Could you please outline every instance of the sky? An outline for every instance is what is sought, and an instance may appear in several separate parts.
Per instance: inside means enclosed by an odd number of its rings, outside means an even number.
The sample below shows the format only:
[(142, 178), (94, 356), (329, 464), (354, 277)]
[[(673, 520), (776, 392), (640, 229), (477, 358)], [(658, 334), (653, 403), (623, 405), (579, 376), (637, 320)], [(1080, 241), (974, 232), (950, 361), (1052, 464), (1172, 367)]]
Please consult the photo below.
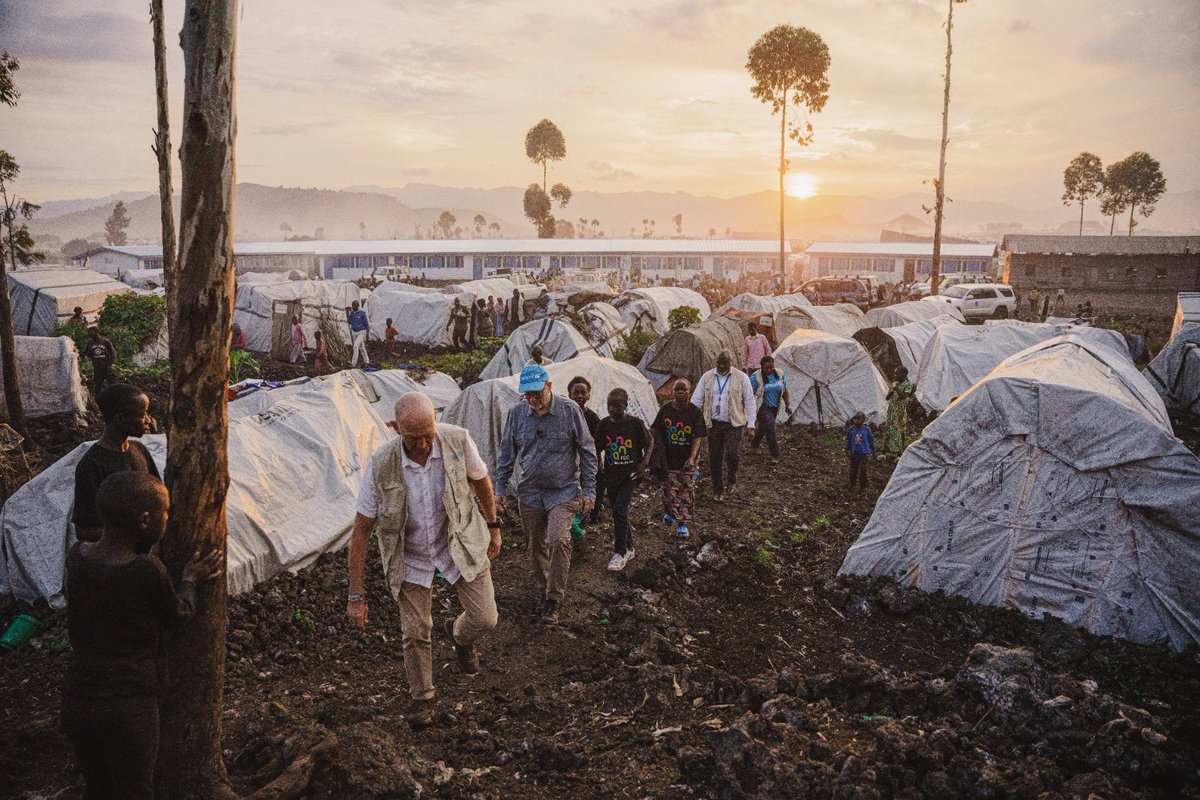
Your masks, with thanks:
[[(431, 2), (372, 0), (243, 0), (237, 45), (238, 181), (336, 189), (363, 184), (398, 187), (410, 182), (469, 187), (523, 186), (542, 177), (524, 155), (524, 134), (538, 119), (551, 118), (565, 134), (568, 155), (550, 173), (576, 190), (685, 192), (726, 197), (773, 188), (777, 183), (778, 117), (751, 96), (745, 54), (759, 36), (780, 23), (807, 27), (822, 36), (831, 53), (829, 102), (813, 117), (814, 143), (788, 151), (800, 191), (885, 197), (929, 190), (921, 182), (936, 175), (942, 104), (946, 0), (845, 0), (835, 3), (717, 0), (442, 0)], [(973, 0), (955, 7), (947, 187), (949, 196), (1029, 205), (1059, 202), (1062, 169), (1081, 150), (1097, 153), (1106, 164), (1143, 149), (1161, 161), (1170, 192), (1200, 188), (1200, 0)], [(17, 109), (0, 108), (0, 144), (23, 165), (19, 191), (38, 202), (156, 188), (156, 163), (150, 149), (155, 118), (152, 42), (146, 2), (102, 0), (0, 0), (0, 46), (22, 61), (16, 79), (23, 96)], [(178, 148), (184, 67), (178, 45), (183, 2), (166, 0), (174, 145)]]

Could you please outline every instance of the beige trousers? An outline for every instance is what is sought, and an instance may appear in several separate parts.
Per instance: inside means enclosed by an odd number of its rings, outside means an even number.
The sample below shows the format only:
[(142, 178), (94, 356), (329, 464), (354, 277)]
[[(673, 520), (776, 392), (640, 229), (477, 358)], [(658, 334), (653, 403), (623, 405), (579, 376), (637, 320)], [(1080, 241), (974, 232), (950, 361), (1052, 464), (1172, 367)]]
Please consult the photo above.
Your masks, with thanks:
[[(399, 596), (405, 669), (410, 692), (414, 699), (429, 699), (435, 696), (432, 674), (431, 641), (432, 621), (431, 599), (433, 589), (409, 582), (403, 582)], [(470, 582), (460, 578), (454, 585), (464, 611), (456, 618), (453, 630), (454, 638), (459, 645), (470, 645), (496, 626), (498, 618), (490, 567)]]
[(570, 532), (572, 520), (581, 507), (578, 499), (572, 499), (548, 509), (538, 508), (519, 504), (519, 513), (526, 536), (533, 570), (540, 587), (544, 587), (544, 596), (546, 600), (561, 602), (567, 586), (572, 552), (572, 542)]

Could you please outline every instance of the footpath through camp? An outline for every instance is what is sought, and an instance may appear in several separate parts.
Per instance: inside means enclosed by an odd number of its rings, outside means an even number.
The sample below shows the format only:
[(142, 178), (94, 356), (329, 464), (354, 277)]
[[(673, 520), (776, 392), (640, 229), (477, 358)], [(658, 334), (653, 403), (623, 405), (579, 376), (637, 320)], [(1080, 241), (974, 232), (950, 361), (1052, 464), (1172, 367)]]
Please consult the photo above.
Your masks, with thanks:
[[(359, 633), (346, 622), (346, 551), (329, 552), (296, 574), (285, 572), (230, 600), (224, 754), (233, 785), (245, 796), (281, 777), (300, 758), (316, 765), (296, 795), (309, 798), (814, 797), (1200, 797), (1200, 674), (1195, 646), (1182, 652), (1096, 636), (1063, 624), (873, 579), (836, 577), (841, 564), (866, 525), (896, 463), (872, 460), (865, 492), (847, 492), (841, 431), (781, 426), (780, 460), (744, 451), (736, 490), (718, 505), (702, 480), (691, 538), (680, 542), (662, 524), (657, 488), (647, 482), (636, 493), (631, 510), (637, 556), (619, 574), (606, 571), (612, 540), (607, 514), (576, 544), (568, 598), (556, 627), (530, 623), (535, 593), (519, 523), (511, 509), (504, 520), (504, 549), (493, 567), (500, 623), (481, 645), (482, 670), (472, 678), (458, 673), (451, 645), (435, 633), (433, 655), (440, 714), (432, 728), (411, 729), (398, 617), (373, 551), (367, 561), (371, 624)], [(31, 644), (0, 657), (0, 797), (80, 797), (82, 785), (59, 722), (60, 693), (68, 652), (61, 613)], [(455, 591), (439, 581), (434, 590), (435, 631), (458, 607)], [(306, 369), (267, 360), (267, 377), (292, 378)], [(144, 383), (157, 413), (166, 380), (151, 378)], [(7, 620), (26, 607), (3, 600), (0, 619)]]

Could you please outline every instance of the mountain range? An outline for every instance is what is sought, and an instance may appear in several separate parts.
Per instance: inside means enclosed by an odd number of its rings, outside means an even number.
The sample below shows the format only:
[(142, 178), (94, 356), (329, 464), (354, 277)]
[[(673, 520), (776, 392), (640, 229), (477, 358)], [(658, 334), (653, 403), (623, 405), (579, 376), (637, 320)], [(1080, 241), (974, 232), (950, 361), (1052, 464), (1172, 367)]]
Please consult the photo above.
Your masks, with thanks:
[[(277, 187), (243, 182), (237, 186), (235, 236), (238, 241), (271, 241), (294, 237), (334, 239), (376, 239), (430, 237), (441, 212), (449, 210), (462, 237), (495, 235), (488, 227), (498, 223), (500, 237), (533, 237), (533, 227), (522, 215), (522, 187), (458, 188), (411, 182), (404, 187), (354, 186), (341, 190)], [(579, 228), (583, 219), (585, 235), (602, 235), (612, 238), (659, 236), (770, 238), (777, 234), (778, 193), (766, 191), (725, 198), (677, 192), (601, 192), (578, 190), (566, 208), (555, 208), (555, 215)], [(932, 217), (922, 210), (931, 198), (914, 193), (884, 199), (867, 196), (824, 195), (786, 199), (788, 234), (792, 239), (877, 241), (883, 229), (919, 236), (932, 234)], [(161, 234), (156, 193), (121, 192), (102, 198), (85, 198), (45, 202), (30, 227), (41, 248), (54, 253), (62, 243), (78, 237), (102, 243), (105, 222), (117, 200), (125, 202), (132, 223), (126, 231), (129, 243), (158, 243)], [(1079, 213), (1072, 206), (1028, 207), (993, 201), (959, 200), (947, 206), (945, 234), (996, 242), (1007, 232), (1076, 233)], [(1200, 233), (1200, 189), (1165, 194), (1152, 217), (1139, 220), (1138, 233)], [(1108, 233), (1107, 220), (1100, 220), (1093, 207), (1085, 231)], [(478, 214), (486, 222), (477, 234), (474, 220)], [(671, 219), (681, 213), (681, 227)]]

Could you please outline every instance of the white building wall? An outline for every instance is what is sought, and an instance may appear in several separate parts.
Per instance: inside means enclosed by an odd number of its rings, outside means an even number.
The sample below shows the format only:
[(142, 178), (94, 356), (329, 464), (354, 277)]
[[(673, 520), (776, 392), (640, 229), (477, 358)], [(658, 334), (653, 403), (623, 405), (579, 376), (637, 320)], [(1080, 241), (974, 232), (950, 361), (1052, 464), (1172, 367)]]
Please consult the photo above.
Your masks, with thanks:
[(110, 251), (101, 251), (88, 258), (88, 267), (97, 272), (114, 277), (139, 268), (139, 258), (132, 255)]

